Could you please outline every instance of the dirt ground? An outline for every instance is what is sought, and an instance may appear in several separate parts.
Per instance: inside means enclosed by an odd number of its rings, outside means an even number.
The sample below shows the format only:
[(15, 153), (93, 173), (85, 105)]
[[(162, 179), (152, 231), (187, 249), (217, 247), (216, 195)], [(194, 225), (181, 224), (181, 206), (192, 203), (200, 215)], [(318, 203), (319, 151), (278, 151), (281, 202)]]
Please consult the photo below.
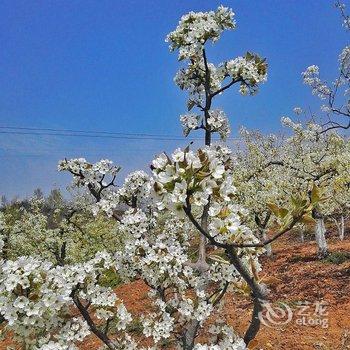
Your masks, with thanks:
[[(291, 239), (282, 239), (274, 249), (274, 258), (263, 260), (263, 280), (270, 290), (269, 300), (273, 307), (280, 307), (285, 313), (287, 308), (292, 314), (291, 320), (285, 324), (289, 317), (271, 317), (273, 322), (266, 322), (267, 326), (263, 325), (251, 349), (302, 350), (341, 350), (350, 349), (350, 260), (338, 264), (317, 260), (316, 255), (316, 248), (314, 242), (306, 243), (291, 242)], [(243, 299), (233, 298), (228, 299), (227, 318), (239, 329), (244, 330), (243, 324), (247, 324), (249, 317), (247, 311), (251, 309), (251, 305)], [(342, 242), (335, 238), (328, 240), (330, 252), (350, 252), (350, 238)]]
[[(275, 255), (271, 258), (262, 258), (263, 270), (260, 274), (262, 281), (270, 288), (269, 299), (272, 310), (269, 314), (265, 315), (265, 323), (262, 327), (257, 337), (250, 345), (250, 350), (345, 350), (350, 348), (350, 258), (343, 262), (338, 262), (321, 261), (316, 258), (316, 247), (314, 242), (300, 243), (295, 235), (289, 235), (277, 242), (273, 248)], [(243, 333), (249, 322), (252, 305), (248, 297), (241, 295), (234, 295), (229, 293), (226, 297), (226, 304), (224, 313), (226, 320), (238, 330)], [(117, 294), (125, 303), (127, 308), (134, 314), (142, 313), (147, 304), (147, 288), (140, 280), (117, 288)], [(350, 252), (350, 233), (348, 229), (346, 238), (342, 243), (336, 236), (328, 239), (330, 252)], [(95, 338), (90, 337), (80, 346), (80, 350), (95, 350), (101, 345)], [(0, 343), (0, 350), (6, 350), (9, 341)]]

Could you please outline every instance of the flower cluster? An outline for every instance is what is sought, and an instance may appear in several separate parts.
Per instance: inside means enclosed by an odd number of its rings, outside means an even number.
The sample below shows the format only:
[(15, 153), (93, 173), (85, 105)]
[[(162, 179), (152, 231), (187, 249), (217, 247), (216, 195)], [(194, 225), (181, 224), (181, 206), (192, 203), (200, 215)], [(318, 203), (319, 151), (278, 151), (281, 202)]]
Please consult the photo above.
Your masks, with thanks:
[(73, 185), (79, 187), (86, 187), (96, 199), (97, 203), (92, 208), (93, 213), (96, 214), (101, 210), (105, 212), (110, 216), (112, 215), (113, 211), (119, 202), (119, 197), (113, 190), (115, 178), (120, 169), (120, 166), (113, 165), (112, 161), (105, 159), (93, 164), (88, 162), (83, 157), (78, 159), (72, 159), (68, 160), (66, 159), (59, 162), (58, 167), (58, 171), (69, 171), (73, 176)]
[(215, 110), (210, 110), (209, 113), (209, 118), (207, 119), (207, 123), (212, 133), (213, 132), (218, 132), (220, 135), (222, 140), (226, 140), (230, 133), (230, 127), (228, 119), (226, 115), (222, 110), (217, 109)]
[(298, 107), (295, 107), (293, 110), (293, 112), (297, 115), (301, 115), (303, 112), (302, 108)]
[(227, 75), (231, 76), (233, 80), (241, 82), (240, 88), (240, 92), (245, 96), (248, 92), (251, 94), (255, 94), (258, 88), (258, 84), (266, 81), (267, 77), (267, 65), (265, 59), (260, 58), (258, 55), (247, 52), (244, 57), (238, 57), (232, 60), (227, 61), (225, 64)]
[(76, 349), (75, 344), (84, 340), (90, 333), (89, 325), (80, 317), (68, 317), (73, 306), (76, 298), (86, 301), (96, 309), (96, 317), (114, 320), (116, 330), (123, 331), (131, 321), (131, 316), (111, 288), (100, 285), (98, 281), (103, 273), (113, 267), (113, 260), (107, 253), (101, 252), (92, 259), (83, 264), (60, 266), (54, 266), (50, 263), (33, 257), (21, 257), (16, 260), (2, 261), (0, 272), (0, 312), (14, 333), (15, 340), (24, 340), (29, 349)]
[[(223, 110), (218, 109), (208, 111), (209, 116), (207, 120), (207, 129), (211, 132), (218, 132), (220, 135), (222, 140), (226, 140), (230, 133), (230, 127), (228, 119), (226, 115)], [(186, 137), (190, 132), (190, 131), (195, 130), (199, 128), (204, 128), (204, 123), (201, 116), (193, 113), (182, 115), (181, 114), (180, 119), (183, 128), (183, 132)]]
[(182, 125), (183, 129), (183, 132), (185, 136), (188, 136), (191, 130), (197, 130), (200, 125), (201, 116), (197, 115), (198, 114), (191, 113), (191, 114), (180, 115), (180, 121)]
[(221, 87), (222, 82), (227, 75), (224, 64), (217, 66), (209, 62), (207, 64), (207, 68), (203, 58), (199, 58), (199, 59), (195, 61), (191, 61), (186, 67), (179, 70), (175, 76), (174, 81), (179, 87), (180, 89), (188, 91), (190, 96), (188, 104), (189, 106), (194, 105), (198, 106), (203, 102), (205, 95), (206, 82), (207, 76), (206, 69), (208, 69), (209, 75), (209, 87), (212, 92), (218, 91)]
[(175, 83), (183, 90), (189, 91), (189, 106), (194, 105), (200, 106), (205, 96), (207, 73), (208, 69), (209, 81), (209, 91), (214, 94), (220, 90), (223, 82), (227, 77), (231, 77), (233, 82), (240, 82), (240, 91), (244, 96), (248, 93), (253, 94), (257, 92), (259, 84), (267, 81), (267, 66), (266, 61), (259, 56), (248, 52), (244, 57), (239, 57), (222, 63), (217, 66), (209, 62), (205, 65), (203, 57), (190, 62), (186, 68), (181, 68), (177, 73), (174, 79)]
[(209, 328), (209, 333), (212, 339), (211, 345), (207, 345), (197, 344), (194, 348), (194, 350), (246, 350), (247, 348), (243, 340), (237, 336), (234, 332), (231, 327), (227, 326), (219, 325), (214, 325)]
[(158, 306), (159, 310), (158, 312), (154, 312), (143, 317), (142, 321), (143, 329), (143, 334), (147, 337), (152, 337), (156, 345), (161, 340), (170, 338), (172, 333), (174, 329), (174, 322), (175, 320), (166, 309), (167, 307), (166, 303), (160, 299), (156, 299), (154, 304)]
[[(186, 236), (181, 232), (183, 225), (183, 221), (176, 221), (175, 217), (170, 217), (168, 222), (164, 225), (164, 233), (157, 233), (157, 229), (152, 222), (152, 218), (147, 217), (141, 210), (133, 210), (129, 209), (125, 214), (122, 220), (122, 227), (128, 236), (128, 240), (124, 250), (116, 253), (115, 260), (118, 272), (122, 278), (128, 279), (140, 274), (150, 285), (155, 286), (164, 283), (164, 278), (168, 276), (175, 276), (183, 270), (182, 265), (187, 261), (186, 250), (186, 243), (184, 247), (180, 244), (186, 240)], [(154, 268), (157, 264), (157, 269)]]
[[(342, 77), (344, 78), (349, 77), (350, 71), (350, 46), (346, 46), (342, 51), (339, 57), (340, 67), (340, 69), (342, 73)], [(344, 80), (341, 82), (344, 82), (345, 78)]]
[(305, 72), (302, 73), (303, 80), (305, 84), (309, 85), (312, 89), (312, 93), (322, 99), (324, 99), (328, 98), (331, 92), (330, 88), (323, 82), (321, 80), (319, 76), (319, 67), (315, 65), (312, 65), (307, 68)]
[(110, 191), (106, 190), (108, 191), (103, 191), (103, 195), (97, 201), (97, 202), (92, 205), (91, 204), (91, 209), (92, 213), (96, 216), (99, 212), (104, 212), (107, 216), (111, 217), (116, 209), (120, 203), (120, 197), (117, 192), (113, 191)]
[(122, 187), (117, 192), (121, 199), (123, 201), (130, 205), (133, 201), (137, 200), (141, 200), (149, 197), (152, 186), (152, 181), (148, 175), (143, 171), (135, 171), (127, 176)]
[(214, 42), (218, 40), (224, 29), (235, 29), (235, 21), (233, 20), (234, 14), (231, 9), (221, 6), (216, 11), (204, 12), (191, 12), (183, 16), (182, 17), (176, 29), (167, 36), (166, 41), (170, 43), (170, 49), (173, 50), (179, 49), (179, 59), (189, 58), (198, 55), (206, 41), (210, 40)]
[[(17, 260), (3, 262), (0, 273), (1, 286), (0, 289), (0, 312), (8, 323), (14, 333), (15, 339), (25, 339), (27, 346), (44, 346), (45, 340), (40, 336), (44, 330), (47, 334), (54, 333), (60, 345), (74, 345), (75, 341), (80, 341), (89, 334), (87, 327), (82, 320), (72, 319), (68, 321), (65, 316), (68, 312), (72, 283), (78, 283), (76, 274), (72, 271), (62, 275), (62, 269), (53, 267), (50, 263), (31, 257), (22, 257)], [(68, 275), (72, 279), (69, 281)], [(55, 332), (59, 329), (58, 333)]]
[(308, 123), (305, 128), (301, 123), (297, 123), (293, 121), (288, 117), (282, 117), (281, 120), (282, 125), (283, 125), (290, 128), (294, 131), (295, 135), (302, 135), (307, 138), (312, 140), (315, 141), (319, 138), (319, 134), (322, 130), (322, 126), (319, 125), (315, 123)]
[[(199, 211), (208, 204), (210, 197), (208, 233), (218, 242), (227, 243), (258, 243), (257, 239), (247, 227), (242, 224), (242, 218), (248, 213), (239, 205), (233, 203), (236, 193), (232, 175), (234, 161), (228, 148), (220, 145), (213, 145), (194, 152), (187, 149), (183, 150), (177, 149), (170, 158), (164, 154), (155, 159), (152, 164), (155, 182), (154, 189), (159, 198), (159, 209), (167, 208), (181, 214), (184, 207), (196, 207)], [(256, 253), (256, 248), (251, 251)]]
[(350, 19), (349, 15), (347, 15), (345, 11), (346, 7), (347, 6), (343, 3), (339, 1), (338, 0), (335, 4), (335, 5), (340, 11), (343, 21), (343, 25), (348, 31), (350, 28)]
[(63, 160), (59, 162), (58, 169), (60, 171), (67, 171), (71, 172), (75, 181), (77, 186), (92, 184), (98, 189), (104, 184), (106, 184), (105, 179), (108, 175), (114, 177), (119, 172), (120, 168), (119, 166), (115, 166), (112, 161), (105, 159), (99, 161), (93, 164), (87, 162), (85, 158), (76, 158), (78, 159)]
[(188, 149), (182, 150), (177, 148), (170, 158), (165, 154), (162, 154), (152, 161), (152, 168), (155, 181), (154, 187), (156, 194), (161, 198), (161, 204), (170, 209), (182, 209), (182, 206), (188, 201), (192, 204), (200, 207), (208, 203), (209, 195), (217, 194), (228, 199), (234, 194), (234, 187), (228, 174), (233, 165), (230, 150), (226, 147), (219, 145), (215, 145), (206, 147), (195, 152)]
[(149, 196), (152, 185), (152, 180), (144, 171), (137, 171), (132, 173), (127, 176), (122, 187), (116, 191), (115, 178), (121, 167), (114, 165), (110, 160), (102, 160), (93, 164), (88, 163), (84, 158), (78, 159), (64, 160), (59, 163), (58, 167), (59, 171), (69, 171), (73, 176), (75, 186), (81, 186), (87, 188), (94, 197), (96, 201), (91, 208), (94, 215), (101, 211), (105, 213), (111, 217), (119, 204), (124, 204), (135, 207), (137, 201), (141, 201)]
[[(170, 338), (177, 334), (177, 328), (184, 329), (195, 319), (202, 325), (215, 311), (212, 302), (217, 296), (213, 296), (210, 288), (204, 290), (203, 286), (215, 284), (219, 288), (223, 288), (226, 282), (239, 286), (242, 282), (241, 278), (235, 268), (222, 260), (215, 261), (204, 274), (200, 274), (189, 264), (191, 224), (184, 219), (172, 214), (166, 217), (166, 223), (161, 227), (157, 225), (149, 225), (151, 219), (140, 210), (130, 210), (125, 213), (122, 221), (123, 229), (129, 236), (124, 250), (116, 253), (115, 258), (116, 268), (121, 278), (126, 281), (141, 277), (151, 289), (148, 296), (153, 302), (152, 311), (142, 315), (141, 319), (144, 335), (153, 339), (154, 343), (158, 344), (161, 340)], [(188, 290), (194, 290), (194, 295), (188, 295)], [(251, 259), (245, 263), (250, 264)]]

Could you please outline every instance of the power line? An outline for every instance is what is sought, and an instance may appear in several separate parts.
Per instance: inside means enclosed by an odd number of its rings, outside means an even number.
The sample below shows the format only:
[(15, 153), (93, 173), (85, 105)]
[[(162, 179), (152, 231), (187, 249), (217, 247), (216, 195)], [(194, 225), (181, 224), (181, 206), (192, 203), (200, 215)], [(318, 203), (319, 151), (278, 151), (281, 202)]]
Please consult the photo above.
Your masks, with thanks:
[(97, 131), (76, 130), (68, 129), (61, 129), (47, 128), (25, 127), (0, 126), (0, 129), (17, 130), (40, 131), (58, 132), (63, 133), (96, 134), (110, 135), (125, 136), (151, 137), (174, 138), (179, 138), (182, 136), (172, 135), (151, 134), (145, 133), (131, 133), (119, 132)]
[(175, 141), (184, 140), (183, 138), (177, 137), (164, 137), (158, 136), (160, 137), (133, 136), (121, 135), (117, 136), (107, 135), (82, 134), (75, 134), (71, 133), (71, 134), (48, 132), (30, 132), (10, 131), (0, 131), (0, 134), (24, 135), (49, 136), (53, 136), (74, 137), (97, 138), (123, 139), (138, 140), (147, 140), (170, 141)]
[[(185, 139), (180, 136), (155, 134), (139, 133), (107, 132), (108, 131), (89, 131), (79, 130), (63, 129), (45, 128), (23, 127), (18, 127), (0, 126), (0, 127), (4, 131), (0, 131), (0, 134), (21, 135), (46, 136), (80, 137), (91, 138), (103, 138), (118, 139), (141, 140), (170, 141), (181, 141)], [(202, 140), (202, 138), (196, 137), (191, 137), (190, 140)], [(236, 139), (231, 138), (232, 141)], [(29, 130), (27, 131), (21, 131), (23, 130)]]
[[(127, 133), (121, 132), (99, 131), (74, 130), (70, 129), (39, 128), (28, 127), (0, 126), (0, 134), (14, 135), (51, 136), (76, 137), (97, 138), (105, 138), (121, 140), (143, 140), (166, 141), (185, 141), (184, 137), (180, 136), (172, 135), (150, 134), (144, 133)], [(202, 140), (202, 137), (190, 137), (189, 140)], [(238, 139), (235, 138), (228, 138), (233, 141)]]

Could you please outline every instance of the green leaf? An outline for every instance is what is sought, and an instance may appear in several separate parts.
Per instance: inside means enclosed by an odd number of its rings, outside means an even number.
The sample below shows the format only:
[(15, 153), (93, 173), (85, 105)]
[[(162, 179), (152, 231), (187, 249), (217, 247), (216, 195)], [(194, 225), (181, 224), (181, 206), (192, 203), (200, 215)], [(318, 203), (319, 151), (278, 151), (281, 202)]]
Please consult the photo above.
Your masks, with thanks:
[(189, 99), (187, 103), (188, 111), (192, 111), (190, 110), (195, 106), (195, 102), (194, 101), (190, 99), (190, 101)]
[(317, 204), (320, 200), (321, 199), (320, 196), (320, 192), (319, 188), (315, 185), (314, 185), (311, 192), (311, 201), (313, 204)]
[(283, 222), (283, 226), (282, 224), (281, 230), (282, 230), (289, 227), (292, 223), (294, 219), (292, 215), (289, 214), (285, 216)]
[(279, 216), (282, 218), (287, 217), (285, 216), (289, 213), (288, 209), (284, 208), (280, 208), (279, 212)]
[(315, 221), (310, 214), (305, 214), (305, 216), (304, 214), (300, 220), (301, 223), (308, 224), (314, 224), (315, 222)]
[(269, 208), (274, 215), (278, 217), (280, 216), (280, 209), (276, 204), (272, 203), (267, 203), (268, 208)]

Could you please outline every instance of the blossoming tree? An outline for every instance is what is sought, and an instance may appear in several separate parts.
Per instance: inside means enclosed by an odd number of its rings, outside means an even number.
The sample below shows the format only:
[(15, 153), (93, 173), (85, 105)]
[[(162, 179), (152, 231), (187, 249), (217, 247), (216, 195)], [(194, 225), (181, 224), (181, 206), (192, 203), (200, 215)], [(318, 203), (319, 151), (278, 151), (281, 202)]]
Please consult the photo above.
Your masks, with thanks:
[[(321, 110), (326, 116), (325, 121), (322, 125), (322, 132), (325, 132), (336, 129), (342, 130), (346, 130), (350, 128), (350, 108), (348, 94), (349, 96), (350, 78), (350, 46), (346, 45), (343, 49), (339, 56), (338, 76), (333, 82), (329, 83), (322, 79), (320, 75), (320, 71), (318, 65), (310, 65), (302, 74), (304, 83), (310, 86), (313, 94), (318, 96), (324, 102), (321, 106)], [(339, 10), (343, 21), (343, 25), (346, 30), (350, 30), (350, 17), (346, 14), (345, 5), (338, 0), (335, 5)]]
[[(299, 123), (292, 122), (289, 118), (282, 118), (282, 122), (293, 130), (293, 135), (287, 139), (283, 149), (282, 161), (276, 164), (282, 165), (288, 174), (289, 181), (284, 186), (284, 190), (292, 195), (297, 190), (305, 191), (309, 193), (310, 198), (313, 196), (319, 197), (321, 192), (325, 200), (319, 201), (318, 205), (314, 207), (312, 215), (315, 222), (315, 235), (318, 248), (318, 254), (320, 258), (325, 257), (328, 253), (325, 235), (326, 231), (325, 224), (325, 217), (332, 215), (335, 211), (341, 201), (338, 197), (348, 198), (349, 194), (349, 140), (334, 132), (322, 133), (322, 126), (311, 122), (304, 127)], [(317, 185), (317, 193), (311, 190)]]
[[(2, 259), (0, 271), (0, 313), (18, 343), (27, 349), (44, 350), (56, 349), (61, 350), (76, 349), (76, 344), (92, 333), (102, 342), (105, 349), (165, 349), (169, 347), (187, 350), (243, 350), (256, 335), (260, 326), (259, 313), (263, 308), (266, 290), (259, 282), (260, 265), (258, 259), (265, 246), (287, 232), (300, 220), (310, 215), (319, 198), (299, 195), (286, 207), (274, 206), (273, 214), (279, 219), (275, 234), (267, 240), (260, 240), (244, 222), (248, 213), (239, 201), (234, 179), (236, 159), (226, 145), (212, 143), (212, 135), (217, 132), (223, 140), (229, 135), (229, 122), (223, 110), (211, 109), (215, 98), (237, 83), (242, 94), (255, 94), (260, 83), (266, 80), (266, 61), (255, 54), (248, 53), (243, 56), (215, 65), (208, 60), (206, 49), (207, 43), (217, 41), (224, 30), (235, 29), (234, 14), (229, 8), (219, 7), (216, 11), (191, 13), (182, 17), (177, 28), (167, 36), (171, 50), (179, 50), (179, 60), (186, 60), (186, 66), (176, 74), (175, 81), (180, 88), (189, 92), (188, 108), (191, 112), (180, 117), (186, 135), (195, 130), (204, 130), (204, 146), (194, 151), (189, 148), (175, 150), (170, 156), (162, 153), (152, 161), (152, 177), (142, 171), (131, 173), (119, 189), (115, 182), (119, 169), (110, 160), (103, 160), (92, 164), (83, 159), (62, 160), (58, 170), (72, 173), (74, 186), (88, 190), (95, 202), (87, 206), (96, 214), (104, 214), (115, 219), (119, 230), (125, 236), (125, 246), (112, 253), (102, 251), (84, 263), (55, 264), (34, 256), (24, 256), (14, 260)], [(140, 316), (131, 314), (105, 279), (112, 270), (125, 282), (142, 279), (149, 289), (150, 307)], [(223, 307), (227, 291), (248, 290), (254, 304), (251, 321), (241, 338), (226, 321)], [(140, 324), (145, 342), (133, 331), (135, 324)], [(122, 213), (116, 209), (126, 207)]]
[[(236, 160), (236, 164), (234, 174), (234, 181), (237, 191), (237, 199), (240, 203), (249, 213), (247, 216), (247, 224), (250, 228), (261, 240), (266, 241), (268, 238), (268, 231), (273, 230), (276, 226), (276, 218), (272, 213), (271, 208), (276, 204), (282, 207), (288, 205), (290, 197), (285, 190), (285, 183), (289, 181), (287, 172), (281, 167), (275, 165), (280, 163), (283, 141), (274, 135), (264, 135), (257, 131), (252, 131), (245, 128), (241, 128), (239, 142), (234, 152)], [(272, 245), (268, 243), (265, 247), (267, 257), (272, 255)]]
[[(321, 106), (322, 117), (311, 114), (312, 122), (302, 131), (301, 124), (293, 123), (289, 120), (285, 120), (299, 136), (294, 139), (306, 145), (303, 158), (309, 165), (301, 167), (296, 172), (302, 173), (307, 167), (312, 172), (308, 174), (298, 175), (311, 181), (310, 174), (316, 174), (314, 180), (321, 181), (322, 177), (329, 186), (322, 185), (327, 193), (328, 199), (320, 206), (321, 210), (314, 210), (314, 215), (317, 223), (315, 231), (316, 237), (319, 247), (319, 256), (327, 255), (327, 247), (324, 235), (326, 231), (324, 223), (324, 216), (333, 219), (338, 229), (340, 239), (344, 239), (345, 225), (345, 219), (348, 215), (349, 207), (349, 183), (347, 170), (338, 172), (335, 165), (337, 159), (340, 164), (346, 164), (345, 169), (349, 166), (348, 157), (348, 138), (340, 140), (341, 136), (334, 134), (330, 137), (323, 137), (322, 134), (337, 130), (344, 132), (350, 128), (349, 90), (350, 76), (350, 48), (347, 44), (339, 55), (338, 77), (332, 82), (328, 82), (321, 78), (319, 66), (315, 65), (309, 66), (302, 74), (303, 82), (311, 88), (313, 94), (317, 96), (324, 102)], [(344, 28), (348, 31), (350, 27), (350, 18), (346, 11), (346, 5), (337, 0), (335, 6), (339, 9)], [(297, 115), (306, 114), (301, 108), (297, 107), (293, 109)], [(343, 144), (342, 150), (336, 148), (336, 139)], [(314, 169), (320, 169), (321, 165), (327, 168), (320, 172)], [(321, 119), (320, 125), (315, 124), (315, 119)], [(301, 146), (296, 156), (301, 156)], [(333, 160), (334, 164), (330, 165), (329, 158)], [(312, 152), (307, 148), (312, 144)], [(318, 158), (313, 158), (316, 153)], [(310, 168), (311, 162), (315, 163)], [(329, 154), (334, 150), (335, 154)], [(303, 135), (302, 140), (299, 135)]]

